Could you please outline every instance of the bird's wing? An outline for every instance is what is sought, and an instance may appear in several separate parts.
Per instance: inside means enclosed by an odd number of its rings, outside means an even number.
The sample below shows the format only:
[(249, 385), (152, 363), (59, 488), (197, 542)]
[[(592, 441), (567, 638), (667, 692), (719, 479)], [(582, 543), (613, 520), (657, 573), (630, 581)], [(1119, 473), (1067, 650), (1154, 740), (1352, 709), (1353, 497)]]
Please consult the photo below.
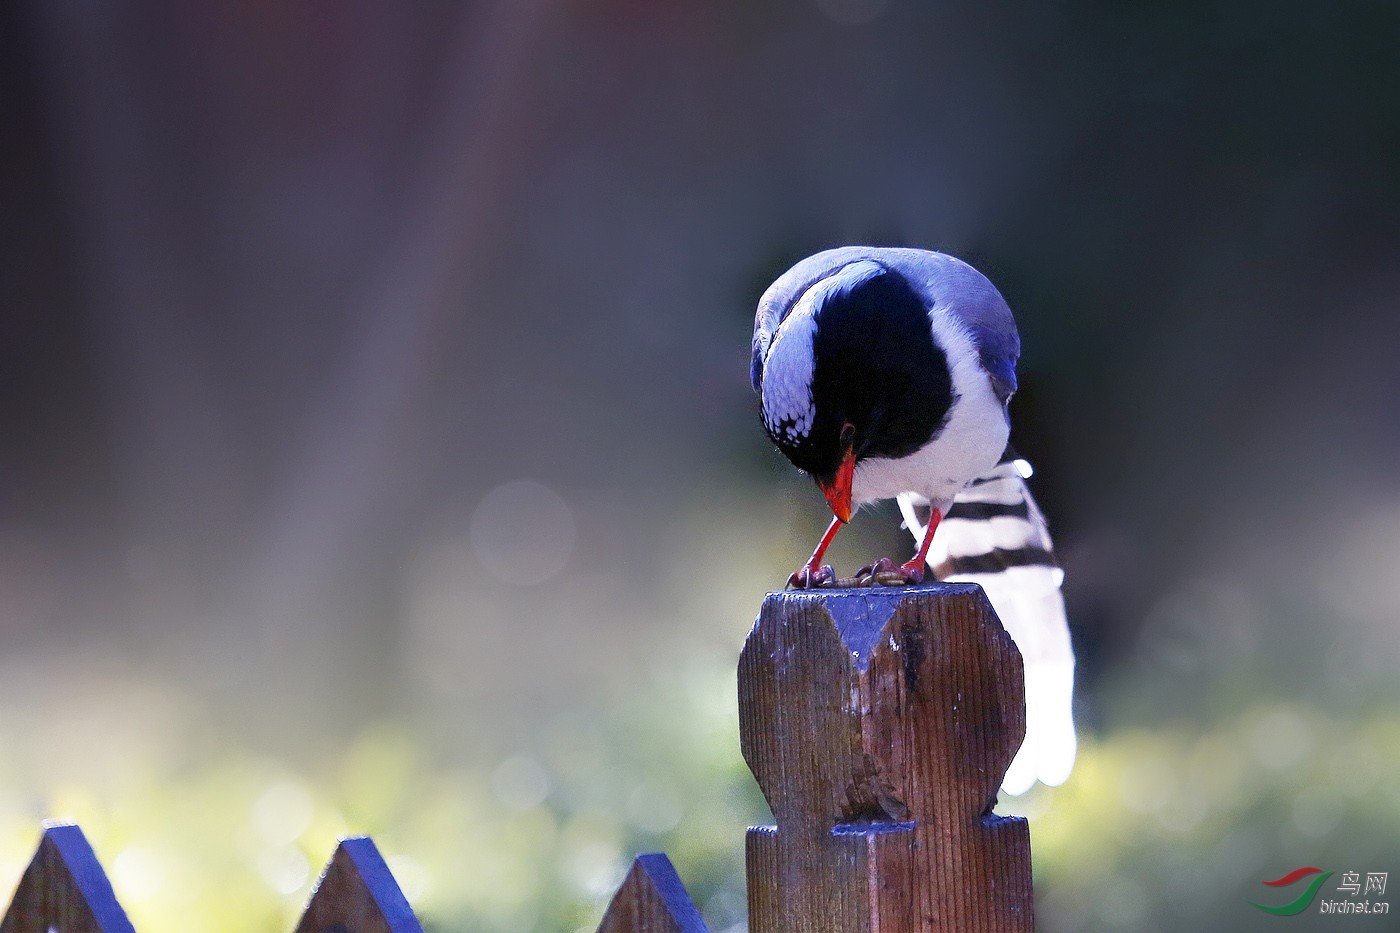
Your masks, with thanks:
[[(1008, 459), (957, 495), (935, 534), (927, 561), (938, 579), (953, 582), (975, 582), (982, 586), (1001, 621), (1017, 645), (1024, 661), (1027, 717), (1026, 738), (1004, 779), (1003, 790), (1015, 796), (1025, 792), (1037, 781), (1056, 786), (1066, 780), (1075, 758), (1076, 742), (1072, 710), (1074, 659), (1061, 587), (1063, 573), (1054, 556), (1047, 524), (1023, 479), (1030, 471), (1024, 460)], [(925, 525), (920, 519), (921, 500), (906, 494), (898, 500), (914, 540), (921, 540)]]

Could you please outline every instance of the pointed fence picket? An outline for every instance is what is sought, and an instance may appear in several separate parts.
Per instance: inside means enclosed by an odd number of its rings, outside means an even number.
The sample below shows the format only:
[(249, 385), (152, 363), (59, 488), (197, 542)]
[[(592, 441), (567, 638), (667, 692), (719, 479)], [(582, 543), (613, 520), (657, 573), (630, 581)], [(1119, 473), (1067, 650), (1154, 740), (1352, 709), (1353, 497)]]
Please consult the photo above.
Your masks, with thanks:
[(87, 839), (75, 824), (55, 824), (46, 826), (35, 856), (22, 876), (0, 927), (0, 933), (47, 933), (55, 929), (66, 933), (132, 933), (133, 929)]
[(370, 838), (361, 836), (342, 839), (314, 890), (306, 909), (296, 928), (296, 933), (336, 933), (352, 931), (367, 933), (422, 933), (422, 927), (380, 853)]
[(638, 855), (598, 928), (597, 933), (705, 933), (707, 928), (668, 857), (660, 853)]
[[(107, 876), (80, 828), (74, 824), (47, 823), (35, 856), (24, 873), (0, 925), (0, 933), (134, 933), (134, 929), (116, 898)], [(367, 836), (342, 839), (311, 897), (295, 933), (423, 933), (420, 924), (373, 842)]]
[[(738, 663), (742, 752), (774, 814), (776, 826), (750, 828), (746, 841), (750, 933), (1029, 933), (1034, 930), (1029, 838), (1026, 820), (993, 814), (997, 791), (1025, 731), (1021, 657), (979, 587), (962, 583), (910, 588), (838, 589), (768, 594)], [(90, 845), (77, 825), (49, 823), (0, 923), (0, 933), (135, 933)], [(342, 839), (315, 888), (294, 933), (422, 933), (422, 927), (377, 848), (367, 836)], [(597, 933), (704, 933), (708, 929), (668, 858), (661, 853), (638, 856), (604, 916)]]

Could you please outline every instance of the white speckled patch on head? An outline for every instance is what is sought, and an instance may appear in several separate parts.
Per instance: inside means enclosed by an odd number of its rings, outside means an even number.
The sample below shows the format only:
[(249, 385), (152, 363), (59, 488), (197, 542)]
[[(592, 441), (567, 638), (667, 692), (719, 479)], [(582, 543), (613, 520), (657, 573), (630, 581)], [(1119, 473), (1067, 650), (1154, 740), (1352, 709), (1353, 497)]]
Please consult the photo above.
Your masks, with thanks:
[(815, 414), (812, 393), (815, 363), (813, 342), (816, 328), (816, 319), (811, 301), (805, 295), (779, 328), (770, 347), (765, 363), (762, 387), (762, 410), (764, 423), (770, 434), (776, 438), (795, 443), (810, 432)]

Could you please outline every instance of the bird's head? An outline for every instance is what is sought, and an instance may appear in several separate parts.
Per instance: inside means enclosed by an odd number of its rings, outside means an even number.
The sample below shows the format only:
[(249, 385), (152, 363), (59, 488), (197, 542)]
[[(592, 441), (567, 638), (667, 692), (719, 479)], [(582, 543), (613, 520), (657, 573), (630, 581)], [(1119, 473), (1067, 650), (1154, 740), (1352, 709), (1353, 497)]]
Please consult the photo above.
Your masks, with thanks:
[(864, 459), (905, 457), (935, 439), (951, 404), (951, 381), (945, 356), (933, 338), (925, 303), (901, 275), (872, 260), (847, 263), (806, 289), (783, 320), (761, 357), (755, 358), (765, 431), (790, 462), (811, 476), (824, 493), (835, 517), (847, 522), (852, 517), (856, 466)]

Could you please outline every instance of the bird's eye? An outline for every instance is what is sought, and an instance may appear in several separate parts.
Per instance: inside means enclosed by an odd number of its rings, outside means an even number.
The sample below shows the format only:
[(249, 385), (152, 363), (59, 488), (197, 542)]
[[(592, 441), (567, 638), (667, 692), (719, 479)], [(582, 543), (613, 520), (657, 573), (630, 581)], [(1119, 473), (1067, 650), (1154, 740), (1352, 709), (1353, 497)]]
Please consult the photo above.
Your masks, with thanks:
[(844, 445), (848, 445), (852, 443), (854, 438), (855, 430), (854, 426), (849, 422), (845, 422), (840, 432), (840, 442)]

